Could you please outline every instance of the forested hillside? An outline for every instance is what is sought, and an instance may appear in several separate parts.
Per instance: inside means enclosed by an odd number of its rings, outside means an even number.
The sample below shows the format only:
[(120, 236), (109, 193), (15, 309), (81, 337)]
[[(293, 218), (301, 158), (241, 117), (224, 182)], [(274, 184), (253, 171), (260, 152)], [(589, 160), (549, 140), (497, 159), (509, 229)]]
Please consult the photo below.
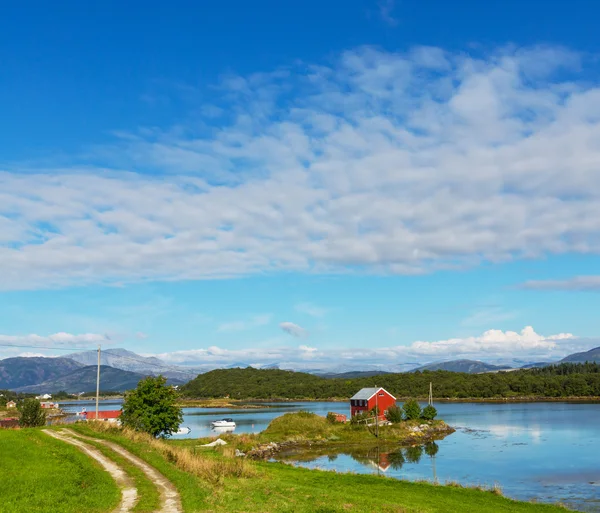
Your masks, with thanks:
[(433, 382), (434, 396), (440, 398), (503, 398), (533, 396), (554, 398), (580, 396), (600, 396), (600, 363), (584, 364), (565, 364), (543, 368), (484, 374), (471, 374), (442, 371), (430, 371), (382, 375), (355, 379), (327, 379), (309, 374), (282, 370), (260, 370), (252, 368), (221, 369), (202, 374), (180, 388), (185, 397), (203, 398), (228, 396), (235, 399), (276, 399), (304, 399), (349, 398), (362, 387), (382, 386), (397, 397), (427, 397), (429, 384)]

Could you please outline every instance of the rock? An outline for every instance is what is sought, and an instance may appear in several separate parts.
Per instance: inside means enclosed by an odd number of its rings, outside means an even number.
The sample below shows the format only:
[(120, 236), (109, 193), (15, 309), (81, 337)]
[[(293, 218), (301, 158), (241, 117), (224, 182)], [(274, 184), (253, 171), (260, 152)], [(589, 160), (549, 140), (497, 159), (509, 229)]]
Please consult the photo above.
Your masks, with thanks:
[(235, 452), (235, 457), (245, 457), (246, 455), (246, 454), (238, 449), (236, 449)]
[(213, 447), (221, 445), (227, 445), (227, 442), (223, 441), (225, 440), (218, 439), (213, 442), (206, 444), (202, 445), (202, 447)]

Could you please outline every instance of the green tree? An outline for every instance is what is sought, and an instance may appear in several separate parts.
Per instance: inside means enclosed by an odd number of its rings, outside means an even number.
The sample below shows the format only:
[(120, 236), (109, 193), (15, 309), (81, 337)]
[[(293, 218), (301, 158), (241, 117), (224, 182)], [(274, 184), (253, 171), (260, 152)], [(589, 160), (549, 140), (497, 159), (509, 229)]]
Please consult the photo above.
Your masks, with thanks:
[(397, 405), (393, 405), (387, 409), (385, 416), (388, 421), (393, 423), (397, 423), (402, 421), (402, 411)]
[(22, 427), (35, 427), (44, 426), (46, 423), (46, 412), (43, 410), (39, 401), (35, 399), (24, 399), (26, 400), (19, 404), (18, 408), (21, 414), (19, 421), (19, 425)]
[(404, 416), (406, 420), (418, 420), (421, 416), (421, 408), (418, 402), (414, 399), (408, 399), (404, 404), (402, 408), (404, 412)]
[(177, 431), (183, 419), (181, 409), (176, 406), (178, 395), (173, 387), (166, 385), (166, 379), (162, 376), (155, 377), (149, 376), (139, 382), (136, 389), (126, 393), (121, 418), (122, 425), (140, 431), (148, 433), (155, 437), (167, 437)]
[(421, 417), (426, 420), (433, 420), (437, 416), (437, 412), (436, 408), (431, 405), (428, 405), (422, 410)]

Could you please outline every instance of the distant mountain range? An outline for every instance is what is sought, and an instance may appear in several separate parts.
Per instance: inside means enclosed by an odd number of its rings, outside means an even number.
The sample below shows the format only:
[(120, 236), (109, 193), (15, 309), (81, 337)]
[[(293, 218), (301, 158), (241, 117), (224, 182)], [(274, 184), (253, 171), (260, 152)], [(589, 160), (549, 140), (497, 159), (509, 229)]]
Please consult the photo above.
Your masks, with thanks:
[(441, 370), (453, 372), (460, 372), (472, 374), (512, 369), (510, 366), (505, 366), (493, 365), (480, 361), (464, 359), (458, 359), (460, 360), (455, 360), (443, 362), (438, 362), (419, 367), (410, 372), (430, 370), (428, 371), (434, 371)]
[[(0, 360), (0, 388), (35, 393), (50, 393), (62, 390), (72, 393), (95, 391), (97, 351), (86, 351), (55, 358), (47, 357), (17, 357)], [(495, 372), (517, 368), (533, 368), (562, 363), (600, 362), (600, 347), (584, 352), (572, 354), (557, 362), (540, 362), (530, 363), (516, 359), (510, 360), (514, 365), (496, 365), (480, 361), (463, 359), (432, 363), (425, 365), (413, 363), (395, 363), (388, 365), (367, 364), (358, 369), (342, 366), (326, 369), (301, 369), (285, 363), (276, 363), (255, 367), (265, 369), (285, 369), (303, 372), (326, 378), (338, 378), (351, 379), (403, 372), (443, 370), (453, 372), (476, 373)], [(197, 369), (171, 365), (155, 357), (144, 357), (124, 349), (117, 348), (101, 351), (101, 390), (106, 391), (122, 391), (135, 387), (140, 379), (148, 375), (156, 375), (161, 374), (168, 378), (170, 384), (182, 384), (215, 367), (207, 364), (199, 364)], [(228, 365), (224, 368), (246, 368), (251, 366), (243, 361)]]
[(54, 379), (72, 372), (84, 366), (72, 359), (64, 358), (38, 357), (15, 357), (0, 360), (0, 389), (12, 389), (25, 386), (32, 385), (48, 380)]
[[(121, 348), (101, 350), (101, 365), (106, 365), (114, 368), (146, 375), (162, 375), (168, 378), (174, 379), (185, 382), (189, 381), (198, 375), (199, 371), (195, 369), (170, 365), (159, 359), (154, 357), (145, 357)], [(69, 358), (85, 366), (92, 365), (97, 365), (97, 351), (93, 350), (68, 354), (63, 358)]]
[[(69, 393), (92, 392), (96, 390), (97, 366), (85, 366), (63, 376), (46, 380), (37, 384), (20, 387), (13, 389), (18, 392), (31, 393), (55, 393), (59, 391), (65, 391)], [(104, 392), (123, 392), (135, 388), (140, 380), (147, 376), (146, 375), (114, 368), (109, 366), (101, 365), (100, 370), (100, 389)], [(180, 385), (184, 382), (177, 380), (168, 380), (168, 384)]]
[(586, 352), (575, 353), (568, 356), (562, 359), (559, 363), (578, 363), (593, 362), (600, 363), (600, 347), (597, 347)]

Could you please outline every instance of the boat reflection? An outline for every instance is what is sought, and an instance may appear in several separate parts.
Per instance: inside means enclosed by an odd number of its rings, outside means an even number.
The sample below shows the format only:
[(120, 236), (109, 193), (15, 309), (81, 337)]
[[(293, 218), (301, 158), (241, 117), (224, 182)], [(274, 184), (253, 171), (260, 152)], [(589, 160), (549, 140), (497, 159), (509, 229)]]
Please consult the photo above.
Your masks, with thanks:
[(233, 433), (235, 430), (235, 426), (220, 427), (218, 426), (212, 426), (211, 431), (213, 433), (217, 435), (229, 433)]

